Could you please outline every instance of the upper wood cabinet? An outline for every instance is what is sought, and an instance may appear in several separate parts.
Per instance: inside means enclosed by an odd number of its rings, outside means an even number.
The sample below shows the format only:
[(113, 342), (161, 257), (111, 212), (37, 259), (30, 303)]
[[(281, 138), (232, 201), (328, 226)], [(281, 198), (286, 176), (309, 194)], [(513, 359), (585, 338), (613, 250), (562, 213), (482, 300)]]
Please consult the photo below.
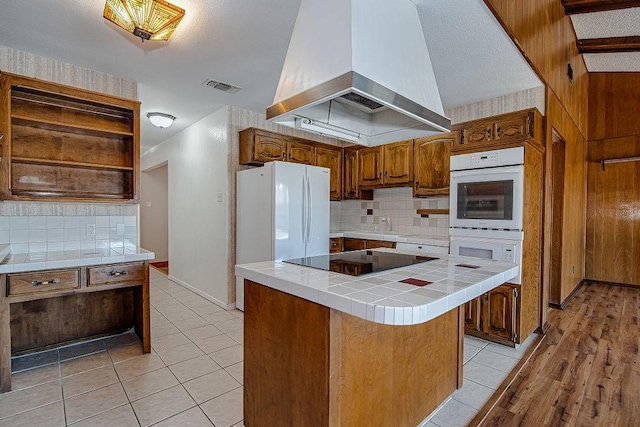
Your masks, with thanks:
[(413, 181), (413, 140), (409, 140), (375, 147), (360, 149), (358, 154), (359, 160), (359, 185), (364, 188), (381, 187), (386, 186), (390, 187), (407, 185)]
[(306, 143), (295, 141), (287, 141), (287, 148), (286, 159), (290, 162), (303, 164), (314, 165), (316, 160), (316, 147), (312, 145)]
[(342, 149), (338, 148), (334, 149), (322, 147), (315, 147), (315, 165), (328, 168), (330, 169), (330, 200), (337, 201), (341, 200), (342, 196), (342, 164), (343, 160)]
[(383, 154), (384, 172), (383, 174), (384, 184), (391, 185), (408, 184), (413, 181), (414, 175), (413, 149), (414, 145), (413, 140), (409, 140), (390, 144), (383, 145)]
[(243, 165), (251, 165), (260, 166), (267, 162), (279, 160), (284, 162), (286, 158), (288, 139), (282, 135), (254, 128), (250, 128), (244, 130), (239, 133), (240, 146), (239, 155), (239, 163)]
[(358, 199), (358, 183), (359, 179), (358, 168), (358, 151), (355, 149), (345, 149), (344, 152), (343, 199)]
[(481, 151), (505, 148), (526, 141), (533, 142), (543, 140), (542, 129), (542, 117), (537, 109), (529, 109), (464, 123), (456, 124), (452, 129), (460, 132), (460, 137), (455, 141), (452, 152), (466, 152)]
[(445, 134), (422, 138), (414, 140), (414, 151), (413, 155), (414, 167), (414, 189), (413, 193), (414, 197), (449, 195), (450, 167), (450, 159), (451, 147), (458, 136), (459, 135), (455, 132)]
[(136, 202), (138, 198), (139, 178), (139, 102), (35, 79), (4, 73), (0, 76), (0, 131), (5, 135), (2, 140), (1, 197), (6, 200), (40, 200)]
[(366, 148), (358, 150), (358, 160), (359, 186), (364, 187), (370, 187), (381, 186), (383, 183), (383, 150), (381, 145), (376, 147)]

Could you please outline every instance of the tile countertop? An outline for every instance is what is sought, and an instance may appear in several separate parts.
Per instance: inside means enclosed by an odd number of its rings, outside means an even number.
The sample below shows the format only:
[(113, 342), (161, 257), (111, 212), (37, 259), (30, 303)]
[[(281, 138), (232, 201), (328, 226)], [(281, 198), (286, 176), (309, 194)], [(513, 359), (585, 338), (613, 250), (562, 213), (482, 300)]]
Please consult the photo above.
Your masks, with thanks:
[[(517, 276), (520, 267), (512, 263), (475, 258), (437, 254), (439, 259), (406, 267), (358, 276), (353, 276), (280, 262), (270, 261), (235, 266), (235, 275), (269, 287), (376, 323), (394, 325), (412, 325), (426, 322), (487, 292)], [(432, 282), (422, 287), (399, 282), (408, 278)], [(388, 249), (376, 249), (381, 252), (394, 252), (421, 255), (417, 252)], [(465, 267), (459, 264), (464, 264), (478, 268)]]
[(50, 252), (32, 253), (12, 253), (0, 262), (0, 274), (33, 271), (82, 266), (151, 260), (155, 258), (155, 254), (142, 248), (131, 248), (117, 248), (94, 250), (74, 250)]
[(329, 236), (331, 238), (337, 238), (342, 237), (364, 239), (377, 240), (395, 242), (411, 243), (436, 246), (449, 247), (449, 240), (448, 238), (419, 235), (406, 235), (394, 233), (393, 232), (383, 233), (372, 231), (332, 231)]

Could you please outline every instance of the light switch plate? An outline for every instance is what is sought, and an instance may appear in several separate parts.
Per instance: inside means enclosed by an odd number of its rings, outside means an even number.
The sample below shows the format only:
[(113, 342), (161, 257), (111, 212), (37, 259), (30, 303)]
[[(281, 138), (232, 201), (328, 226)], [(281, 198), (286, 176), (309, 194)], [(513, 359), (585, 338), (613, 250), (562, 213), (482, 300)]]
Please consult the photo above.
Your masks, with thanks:
[(87, 224), (86, 227), (86, 235), (89, 236), (95, 236), (96, 232), (96, 225), (94, 224)]
[(116, 224), (116, 231), (117, 235), (124, 235), (124, 230), (125, 228), (124, 223), (120, 223)]

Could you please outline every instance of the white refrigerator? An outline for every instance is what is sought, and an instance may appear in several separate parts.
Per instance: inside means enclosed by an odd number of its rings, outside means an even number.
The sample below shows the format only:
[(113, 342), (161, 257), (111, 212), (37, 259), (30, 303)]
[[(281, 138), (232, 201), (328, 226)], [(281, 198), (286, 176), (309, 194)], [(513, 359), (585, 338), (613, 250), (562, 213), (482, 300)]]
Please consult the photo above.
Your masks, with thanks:
[[(330, 170), (326, 168), (276, 161), (267, 163), (262, 167), (239, 171), (237, 177), (236, 264), (275, 260), (281, 260), (329, 254), (330, 204)], [(236, 278), (236, 307), (244, 310), (244, 285), (242, 279)]]

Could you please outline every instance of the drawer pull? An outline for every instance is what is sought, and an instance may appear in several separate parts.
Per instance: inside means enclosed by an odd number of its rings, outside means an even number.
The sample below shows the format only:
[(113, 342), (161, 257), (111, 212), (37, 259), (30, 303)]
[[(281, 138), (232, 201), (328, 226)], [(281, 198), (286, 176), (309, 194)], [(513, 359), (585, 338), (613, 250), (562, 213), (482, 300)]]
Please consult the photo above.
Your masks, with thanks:
[(111, 271), (109, 274), (109, 276), (114, 276), (127, 275), (128, 273), (129, 272), (122, 270), (124, 271)]
[(51, 279), (53, 280), (41, 281), (32, 281), (32, 286), (49, 285), (51, 285), (58, 284), (59, 280), (57, 279)]

